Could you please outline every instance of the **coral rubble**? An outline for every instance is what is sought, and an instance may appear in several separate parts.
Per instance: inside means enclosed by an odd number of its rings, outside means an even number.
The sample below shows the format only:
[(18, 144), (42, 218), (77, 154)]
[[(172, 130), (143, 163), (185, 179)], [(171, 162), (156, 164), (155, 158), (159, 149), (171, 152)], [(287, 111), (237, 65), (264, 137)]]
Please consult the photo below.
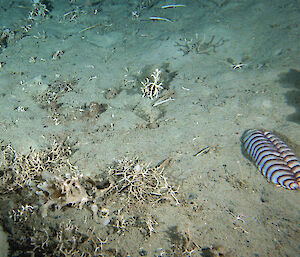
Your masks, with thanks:
[(171, 157), (152, 168), (136, 158), (132, 159), (127, 158), (120, 160), (101, 175), (87, 176), (81, 173), (70, 161), (73, 151), (73, 147), (67, 140), (60, 142), (55, 141), (48, 149), (39, 151), (32, 149), (26, 154), (20, 153), (10, 145), (2, 145), (0, 149), (0, 220), (5, 230), (9, 233), (10, 251), (11, 256), (73, 256), (127, 256), (130, 249), (124, 250), (119, 250), (118, 239), (132, 230), (142, 238), (152, 237), (156, 233), (160, 220), (151, 212), (152, 208), (167, 202), (172, 202), (178, 205), (177, 192), (165, 176), (165, 170), (171, 162)]

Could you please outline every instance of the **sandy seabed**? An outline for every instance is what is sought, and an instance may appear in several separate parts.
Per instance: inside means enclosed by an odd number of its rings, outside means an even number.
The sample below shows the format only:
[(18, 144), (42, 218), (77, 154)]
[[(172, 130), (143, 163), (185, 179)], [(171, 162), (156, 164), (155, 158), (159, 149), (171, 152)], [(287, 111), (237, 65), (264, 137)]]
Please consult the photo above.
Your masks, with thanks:
[[(49, 208), (47, 215), (42, 217), (41, 210), (46, 201), (27, 202), (34, 207), (28, 219), (14, 218), (11, 210), (21, 210), (26, 203), (22, 195), (32, 189), (20, 188), (1, 194), (2, 249), (8, 248), (11, 256), (128, 256), (296, 256), (300, 254), (299, 225), (300, 202), (298, 193), (280, 188), (268, 182), (242, 153), (240, 139), (245, 130), (252, 128), (262, 128), (275, 133), (288, 142), (299, 157), (300, 151), (300, 96), (299, 1), (215, 0), (176, 1), (182, 7), (162, 9), (162, 5), (175, 4), (170, 1), (79, 1), (40, 1), (48, 8), (44, 15), (36, 15), (30, 20), (27, 15), (35, 8), (30, 0), (9, 1), (1, 0), (0, 5), (1, 34), (0, 73), (0, 125), (2, 150), (8, 145), (24, 156), (33, 152), (45, 151), (55, 142), (69, 142), (72, 152), (67, 158), (81, 175), (92, 178), (104, 177), (113, 183), (122, 182), (111, 179), (111, 167), (119, 160), (134, 160), (138, 158), (145, 169), (161, 167), (173, 191), (168, 191), (164, 199), (153, 204), (153, 199), (133, 202), (126, 192), (127, 187), (114, 192), (114, 196), (100, 196), (80, 207), (67, 204), (60, 209)], [(143, 97), (142, 84), (157, 68), (161, 73), (162, 88), (156, 98)], [(38, 243), (36, 231), (48, 236)], [(93, 238), (92, 246), (88, 246), (88, 236), (93, 234), (99, 241)], [(99, 221), (93, 212), (94, 203), (98, 208)], [(149, 17), (163, 17), (169, 20), (150, 20)], [(141, 166), (133, 166), (134, 171), (139, 171)], [(194, 155), (207, 147), (202, 154)]]

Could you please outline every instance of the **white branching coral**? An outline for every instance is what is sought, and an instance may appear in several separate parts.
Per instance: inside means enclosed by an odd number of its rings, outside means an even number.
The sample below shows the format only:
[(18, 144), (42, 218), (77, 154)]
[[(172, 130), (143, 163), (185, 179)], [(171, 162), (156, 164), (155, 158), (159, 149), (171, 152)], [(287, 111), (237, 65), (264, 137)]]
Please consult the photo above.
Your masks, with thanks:
[[(128, 158), (122, 159), (112, 165), (108, 171), (90, 177), (79, 172), (77, 168), (70, 163), (73, 148), (66, 139), (61, 143), (55, 142), (45, 150), (39, 151), (32, 149), (26, 154), (19, 153), (10, 145), (0, 145), (0, 196), (5, 199), (1, 214), (6, 221), (8, 215), (10, 228), (12, 232), (11, 246), (18, 246), (11, 249), (14, 256), (18, 253), (30, 252), (32, 256), (105, 256), (118, 255), (114, 248), (119, 247), (114, 234), (123, 235), (128, 231), (140, 231), (144, 237), (148, 237), (155, 233), (158, 222), (157, 216), (148, 212), (150, 209), (167, 201), (171, 201), (177, 205), (181, 204), (177, 198), (177, 190), (167, 178), (165, 171), (172, 162), (172, 157), (168, 158), (154, 166), (140, 161), (136, 158)], [(80, 213), (80, 209), (90, 209), (93, 220), (89, 219), (88, 212), (84, 211), (81, 215), (75, 215), (71, 212), (67, 212), (68, 207), (76, 208), (76, 213)], [(61, 214), (66, 211), (66, 215)]]
[(137, 202), (141, 203), (145, 202), (154, 204), (167, 199), (172, 198), (175, 200), (176, 204), (180, 204), (176, 197), (176, 190), (168, 182), (164, 172), (165, 167), (168, 166), (171, 161), (171, 158), (168, 158), (160, 164), (154, 167), (150, 167), (144, 163), (142, 163), (137, 159), (130, 160), (126, 159), (120, 160), (115, 167), (111, 168), (109, 172), (114, 180), (114, 185), (109, 192), (118, 194), (123, 193), (128, 196), (128, 202)]
[(33, 150), (29, 153), (25, 155), (17, 152), (10, 144), (5, 146), (1, 146), (0, 159), (0, 192), (6, 192), (13, 191), (19, 188), (23, 188), (32, 184), (40, 174), (41, 170), (41, 161), (41, 157), (38, 153)]
[(49, 149), (42, 151), (38, 151), (31, 149), (29, 153), (23, 154), (18, 152), (10, 145), (1, 146), (0, 151), (0, 193), (7, 192), (11, 192), (21, 188), (29, 187), (32, 188), (41, 180), (41, 176), (46, 173), (51, 174), (60, 171), (67, 171), (67, 172), (76, 170), (76, 167), (70, 164), (69, 159), (68, 159), (72, 152), (69, 146), (67, 146), (63, 143), (59, 144), (55, 140)]
[(164, 89), (162, 85), (164, 83), (161, 80), (160, 76), (161, 72), (159, 69), (155, 69), (155, 71), (151, 74), (150, 78), (146, 78), (144, 82), (142, 80), (141, 82), (142, 86), (141, 89), (143, 93), (143, 97), (147, 97), (151, 99), (156, 98), (157, 98), (160, 91), (160, 90)]
[(32, 9), (29, 13), (28, 16), (28, 20), (34, 21), (35, 20), (39, 17), (45, 17), (48, 12), (49, 14), (49, 11), (46, 6), (46, 5), (40, 2), (40, 0), (33, 0)]

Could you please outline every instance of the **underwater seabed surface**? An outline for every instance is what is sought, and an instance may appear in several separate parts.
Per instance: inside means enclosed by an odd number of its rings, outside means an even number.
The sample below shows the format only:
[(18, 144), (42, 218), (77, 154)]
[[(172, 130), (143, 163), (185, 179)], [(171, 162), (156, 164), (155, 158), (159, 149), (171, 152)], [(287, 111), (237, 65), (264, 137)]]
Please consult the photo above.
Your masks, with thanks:
[(253, 128), (271, 130), (286, 142), (298, 156), (300, 155), (299, 118), (300, 72), (299, 57), (299, 1), (248, 1), (236, 0), (192, 1), (184, 0), (175, 2), (154, 0), (124, 1), (33, 1), (9, 2), (2, 0), (0, 4), (0, 124), (1, 138), (0, 167), (1, 216), (0, 248), (3, 256), (299, 256), (299, 198), (297, 192), (286, 190), (269, 183), (242, 152), (240, 139), (245, 130)]

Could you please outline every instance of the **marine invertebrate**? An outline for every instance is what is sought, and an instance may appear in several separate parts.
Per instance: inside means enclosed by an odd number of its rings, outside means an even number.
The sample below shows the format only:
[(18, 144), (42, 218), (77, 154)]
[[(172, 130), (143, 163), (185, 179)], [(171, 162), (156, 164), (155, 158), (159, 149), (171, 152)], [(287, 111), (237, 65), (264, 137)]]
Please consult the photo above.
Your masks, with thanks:
[(254, 162), (256, 166), (268, 180), (277, 185), (287, 189), (295, 190), (300, 188), (300, 160), (286, 144), (273, 134), (267, 131), (255, 129), (250, 129), (244, 133), (242, 139), (243, 145), (245, 150)]
[(248, 66), (247, 61), (249, 61), (250, 57), (247, 55), (246, 55), (242, 57), (241, 61), (238, 62), (233, 59), (234, 58), (228, 58), (227, 57), (226, 62), (230, 64), (233, 70), (241, 70), (245, 67)]
[(40, 155), (33, 150), (29, 153), (25, 155), (18, 153), (11, 145), (2, 146), (1, 153), (1, 160), (0, 169), (1, 173), (0, 178), (1, 178), (0, 187), (1, 192), (8, 192), (31, 185), (41, 173), (42, 167), (40, 159)]
[(179, 42), (176, 42), (176, 45), (179, 46), (184, 55), (191, 53), (189, 52), (194, 52), (197, 54), (205, 54), (209, 55), (212, 51), (214, 53), (216, 52), (216, 48), (221, 46), (227, 41), (222, 38), (221, 38), (217, 41), (215, 41), (215, 35), (212, 35), (209, 41), (206, 41), (204, 36), (204, 39), (199, 39), (198, 33), (194, 38), (189, 39), (187, 38), (179, 39)]
[(68, 12), (64, 14), (64, 20), (66, 20), (70, 22), (76, 21), (79, 18), (81, 14), (86, 14), (86, 12), (79, 7), (75, 7), (77, 8), (73, 8), (70, 12), (69, 10)]
[(33, 187), (40, 182), (43, 176), (47, 178), (47, 174), (53, 174), (59, 170), (62, 171), (71, 171), (75, 170), (75, 167), (71, 165), (68, 158), (71, 154), (72, 151), (70, 147), (65, 144), (65, 142), (61, 143), (54, 142), (47, 150), (39, 151), (32, 149), (26, 154), (22, 154), (18, 152), (10, 145), (1, 146), (0, 157), (0, 192), (11, 192), (24, 187)]
[[(0, 209), (2, 221), (9, 220), (10, 231), (12, 231), (10, 241), (11, 253), (15, 255), (50, 256), (125, 256), (134, 255), (132, 249), (131, 254), (126, 252), (126, 246), (121, 246), (125, 250), (119, 253), (120, 244), (119, 239), (121, 234), (130, 233), (140, 233), (140, 238), (150, 237), (161, 230), (157, 229), (160, 222), (159, 216), (152, 212), (152, 207), (165, 203), (173, 202), (179, 204), (176, 190), (169, 182), (164, 171), (171, 161), (171, 157), (153, 167), (136, 159), (123, 159), (110, 168), (109, 172), (90, 177), (83, 175), (69, 162), (73, 147), (66, 140), (61, 143), (55, 142), (45, 150), (38, 151), (33, 149), (26, 154), (20, 154), (11, 145), (4, 145), (0, 147), (0, 183), (3, 179), (5, 191), (0, 189), (1, 197), (5, 198), (4, 193), (7, 193), (7, 186), (15, 185), (7, 196), (7, 201), (2, 201), (7, 205)], [(22, 174), (29, 169), (33, 172), (24, 183), (15, 184), (16, 174)], [(88, 208), (93, 212), (82, 210)]]
[(46, 6), (46, 5), (40, 2), (40, 0), (33, 0), (32, 9), (29, 13), (28, 16), (28, 20), (32, 21), (36, 20), (41, 17), (45, 17), (48, 12), (49, 14), (49, 11)]
[[(50, 206), (55, 205), (59, 209), (67, 205), (81, 209), (83, 208), (84, 204), (90, 201), (94, 201), (92, 195), (88, 194), (88, 189), (85, 187), (92, 182), (87, 180), (89, 179), (78, 173), (72, 173), (74, 174), (58, 175), (54, 176), (53, 178), (37, 185), (37, 186), (41, 191), (37, 193), (43, 198), (45, 202), (41, 208), (42, 216), (46, 218), (48, 209)], [(88, 185), (92, 188), (93, 186)]]
[(59, 50), (55, 51), (52, 55), (52, 58), (53, 60), (57, 60), (61, 58), (64, 54), (64, 50)]
[(128, 160), (128, 159), (119, 160), (115, 167), (112, 167), (109, 172), (114, 180), (114, 186), (107, 193), (116, 193), (120, 194), (125, 193), (129, 202), (135, 202), (137, 201), (141, 203), (144, 202), (156, 203), (169, 198), (173, 198), (178, 205), (180, 203), (176, 197), (176, 190), (168, 183), (167, 179), (164, 174), (164, 170), (167, 165), (172, 161), (168, 158), (163, 162), (159, 165), (155, 167), (149, 167), (149, 165), (142, 163), (137, 159)]
[(17, 209), (13, 209), (9, 211), (9, 217), (15, 222), (24, 222), (30, 218), (30, 216), (37, 207), (32, 206), (28, 204), (24, 205), (21, 206), (21, 207)]
[(162, 6), (160, 7), (163, 9), (175, 8), (182, 7), (186, 7), (186, 5), (182, 4), (171, 4)]
[(159, 69), (155, 69), (155, 71), (151, 74), (150, 78), (146, 78), (144, 82), (142, 80), (141, 82), (142, 86), (141, 89), (143, 93), (142, 97), (147, 97), (151, 99), (156, 98), (157, 98), (160, 91), (160, 90), (164, 89), (162, 85), (164, 83), (161, 80), (160, 76), (161, 72)]
[(171, 22), (172, 24), (173, 21), (169, 19), (164, 17), (152, 16), (148, 18), (151, 20), (156, 21), (164, 21)]

